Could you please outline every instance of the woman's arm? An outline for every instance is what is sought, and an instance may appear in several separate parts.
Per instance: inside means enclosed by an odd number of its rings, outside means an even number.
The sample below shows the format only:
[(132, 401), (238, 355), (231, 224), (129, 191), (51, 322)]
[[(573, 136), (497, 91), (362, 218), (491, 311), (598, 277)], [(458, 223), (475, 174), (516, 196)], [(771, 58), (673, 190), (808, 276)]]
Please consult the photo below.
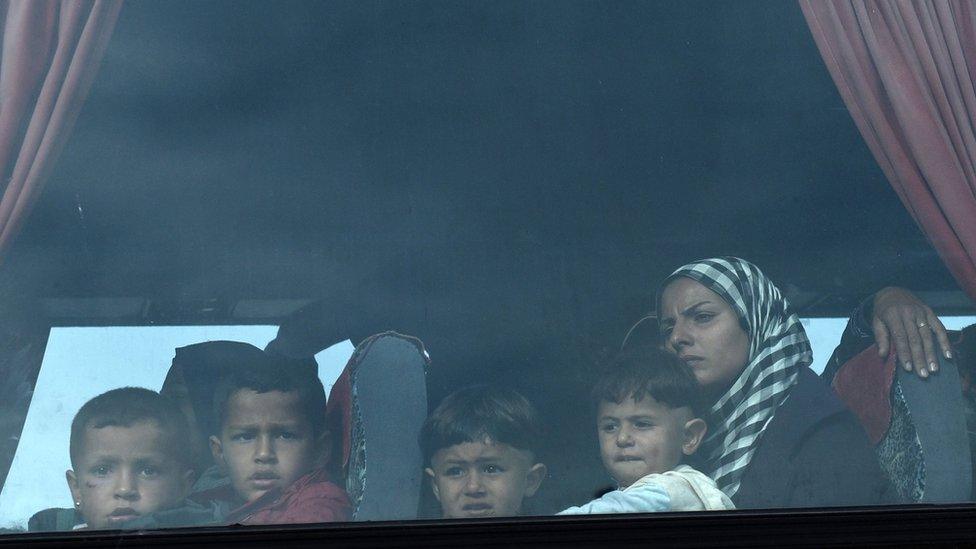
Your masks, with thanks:
[(947, 358), (952, 358), (951, 348), (945, 328), (932, 310), (909, 290), (896, 287), (888, 287), (881, 290), (860, 304), (853, 312), (842, 336), (841, 341), (828, 362), (823, 375), (829, 382), (842, 365), (872, 344), (877, 343), (880, 357), (885, 358), (893, 348), (900, 364), (908, 371), (914, 370), (919, 376), (924, 378), (938, 370), (938, 354), (943, 354)]
[(886, 357), (893, 346), (900, 363), (908, 372), (913, 370), (921, 377), (925, 377), (938, 370), (939, 355), (940, 351), (948, 360), (952, 358), (951, 348), (945, 328), (939, 319), (929, 307), (908, 290), (895, 287), (887, 287), (875, 294), (873, 302), (872, 329), (881, 357)]

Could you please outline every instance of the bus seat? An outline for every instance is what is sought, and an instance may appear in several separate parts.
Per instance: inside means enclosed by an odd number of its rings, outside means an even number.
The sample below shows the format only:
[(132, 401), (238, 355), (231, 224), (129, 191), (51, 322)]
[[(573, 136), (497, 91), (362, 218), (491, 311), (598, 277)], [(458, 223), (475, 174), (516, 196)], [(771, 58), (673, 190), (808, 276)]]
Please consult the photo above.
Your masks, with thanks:
[(422, 484), (423, 457), (419, 448), (418, 437), (427, 412), (426, 369), (430, 361), (422, 342), (418, 339), (393, 332), (386, 332), (369, 337), (358, 346), (333, 387), (328, 400), (328, 422), (332, 433), (342, 435), (335, 437), (334, 465), (346, 482), (346, 487), (353, 504), (355, 521), (384, 520), (407, 520), (416, 518)]
[(71, 531), (82, 521), (80, 517), (73, 508), (49, 508), (37, 512), (30, 517), (28, 521), (28, 532), (48, 532)]
[(941, 359), (939, 372), (925, 379), (897, 367), (893, 355), (884, 361), (878, 357), (876, 346), (872, 346), (847, 362), (838, 372), (833, 383), (838, 395), (858, 417), (877, 451), (880, 463), (902, 500), (915, 503), (942, 503), (970, 501), (973, 495), (971, 450), (965, 420), (965, 411), (958, 369), (954, 363)]
[[(897, 402), (899, 389), (915, 431), (922, 451), (924, 470), (924, 485), (919, 501), (926, 503), (942, 503), (968, 501), (972, 500), (972, 469), (971, 452), (965, 419), (965, 411), (957, 366), (942, 358), (938, 373), (926, 379), (920, 378), (913, 373), (898, 369), (895, 398)], [(899, 416), (896, 403), (895, 416)]]

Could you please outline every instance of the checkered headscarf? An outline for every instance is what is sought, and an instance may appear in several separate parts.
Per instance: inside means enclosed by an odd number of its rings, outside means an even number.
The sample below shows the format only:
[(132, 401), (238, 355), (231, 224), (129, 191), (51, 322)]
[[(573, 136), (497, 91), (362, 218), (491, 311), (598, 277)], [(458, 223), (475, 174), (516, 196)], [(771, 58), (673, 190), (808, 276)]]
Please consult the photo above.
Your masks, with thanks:
[(722, 490), (731, 497), (738, 491), (741, 478), (758, 445), (758, 441), (779, 405), (783, 403), (796, 383), (800, 369), (812, 363), (812, 350), (800, 321), (778, 289), (755, 265), (734, 256), (697, 261), (681, 267), (669, 276), (661, 286), (661, 290), (678, 277), (691, 278), (722, 297), (736, 314), (750, 341), (748, 362), (739, 376), (720, 398), (712, 405), (708, 417), (709, 433), (700, 449), (708, 465), (708, 472)]

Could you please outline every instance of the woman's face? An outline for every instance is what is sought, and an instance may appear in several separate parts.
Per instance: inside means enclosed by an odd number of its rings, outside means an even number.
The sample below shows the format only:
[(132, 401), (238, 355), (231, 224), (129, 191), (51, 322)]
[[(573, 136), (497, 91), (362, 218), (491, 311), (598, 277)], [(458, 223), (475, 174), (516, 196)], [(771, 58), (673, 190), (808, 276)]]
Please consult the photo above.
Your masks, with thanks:
[(685, 361), (692, 369), (703, 388), (712, 396), (717, 397), (729, 387), (746, 366), (749, 352), (749, 336), (741, 327), (737, 316), (727, 302), (714, 292), (690, 278), (680, 277), (669, 284), (662, 293), (660, 325), (666, 347)]

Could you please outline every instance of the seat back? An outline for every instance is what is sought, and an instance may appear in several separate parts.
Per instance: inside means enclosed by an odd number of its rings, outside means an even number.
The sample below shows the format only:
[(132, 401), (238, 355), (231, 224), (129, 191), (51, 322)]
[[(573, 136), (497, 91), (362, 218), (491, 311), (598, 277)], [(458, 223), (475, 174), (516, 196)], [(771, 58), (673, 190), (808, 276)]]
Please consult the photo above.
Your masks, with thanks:
[(31, 516), (28, 522), (28, 532), (47, 532), (70, 531), (81, 522), (81, 518), (73, 508), (50, 508), (39, 511)]
[(353, 503), (354, 519), (358, 521), (416, 519), (421, 491), (423, 460), (418, 441), (419, 434), (427, 413), (426, 371), (429, 359), (422, 343), (417, 339), (392, 332), (386, 332), (366, 339), (359, 345), (330, 393), (328, 414), (330, 429), (337, 434), (335, 462), (346, 481), (346, 488)]
[(970, 501), (972, 497), (972, 472), (971, 450), (965, 422), (965, 412), (957, 365), (942, 359), (938, 373), (924, 380), (913, 373), (899, 369), (896, 381), (903, 397), (921, 449), (924, 469), (922, 477), (923, 487), (919, 503), (942, 503)]
[(872, 346), (844, 364), (837, 372), (833, 384), (839, 396), (858, 417), (876, 448), (880, 464), (902, 500), (915, 503), (941, 503), (971, 501), (973, 467), (965, 417), (965, 409), (958, 370), (954, 364), (943, 359), (938, 373), (923, 379), (898, 367), (893, 357), (883, 360), (879, 358), (876, 346)]

